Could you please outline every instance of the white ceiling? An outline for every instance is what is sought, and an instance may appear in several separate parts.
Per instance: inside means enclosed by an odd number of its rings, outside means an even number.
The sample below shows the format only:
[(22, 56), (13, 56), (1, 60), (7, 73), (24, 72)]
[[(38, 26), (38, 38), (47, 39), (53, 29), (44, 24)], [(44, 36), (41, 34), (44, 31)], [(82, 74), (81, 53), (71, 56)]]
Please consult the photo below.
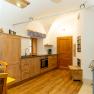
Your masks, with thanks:
[[(50, 0), (29, 0), (31, 3), (29, 6), (23, 9), (17, 7), (9, 3), (4, 0), (0, 0), (0, 23), (4, 24), (4, 23), (8, 24), (12, 24), (17, 22), (24, 21), (28, 20), (29, 17), (32, 17), (41, 15), (47, 13), (45, 14), (50, 13), (55, 13), (59, 11), (63, 11), (62, 12), (69, 10), (74, 9), (80, 8), (79, 7), (81, 3), (82, 2), (86, 0), (63, 0), (59, 3), (54, 3)], [(94, 0), (88, 0), (90, 1), (94, 3)]]

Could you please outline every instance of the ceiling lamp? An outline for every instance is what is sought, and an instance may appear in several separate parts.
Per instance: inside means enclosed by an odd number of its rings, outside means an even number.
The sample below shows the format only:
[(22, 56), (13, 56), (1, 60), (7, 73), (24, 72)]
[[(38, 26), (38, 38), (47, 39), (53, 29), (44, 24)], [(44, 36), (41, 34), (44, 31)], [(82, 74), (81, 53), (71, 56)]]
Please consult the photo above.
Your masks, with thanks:
[(50, 0), (54, 3), (58, 3), (62, 2), (62, 0)]
[(18, 7), (23, 8), (27, 7), (30, 3), (28, 0), (5, 0), (12, 4), (16, 5)]

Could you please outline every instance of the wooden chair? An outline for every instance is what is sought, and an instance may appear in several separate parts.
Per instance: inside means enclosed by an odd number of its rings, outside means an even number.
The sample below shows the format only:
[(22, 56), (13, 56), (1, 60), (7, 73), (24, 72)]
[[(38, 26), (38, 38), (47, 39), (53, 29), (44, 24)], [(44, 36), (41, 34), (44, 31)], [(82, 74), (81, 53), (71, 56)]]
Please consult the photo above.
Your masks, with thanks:
[(7, 94), (7, 84), (6, 86), (7, 76), (9, 74), (5, 73), (0, 73), (0, 94)]
[(7, 71), (7, 69), (8, 63), (3, 61), (0, 61), (0, 65), (3, 67), (4, 71), (5, 74)]
[(7, 70), (7, 66), (8, 64), (6, 62), (0, 61), (0, 94), (7, 94), (7, 82), (6, 84), (7, 80), (7, 76), (8, 76)]

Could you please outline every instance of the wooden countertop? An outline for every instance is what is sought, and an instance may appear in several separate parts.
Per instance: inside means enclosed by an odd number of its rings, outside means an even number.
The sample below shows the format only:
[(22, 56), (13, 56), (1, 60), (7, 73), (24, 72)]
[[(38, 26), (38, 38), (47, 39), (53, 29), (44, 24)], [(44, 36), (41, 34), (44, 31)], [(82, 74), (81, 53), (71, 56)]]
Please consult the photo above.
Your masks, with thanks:
[(56, 54), (46, 54), (42, 55), (33, 55), (21, 56), (21, 59), (30, 58), (41, 57), (45, 56), (49, 56), (58, 55)]

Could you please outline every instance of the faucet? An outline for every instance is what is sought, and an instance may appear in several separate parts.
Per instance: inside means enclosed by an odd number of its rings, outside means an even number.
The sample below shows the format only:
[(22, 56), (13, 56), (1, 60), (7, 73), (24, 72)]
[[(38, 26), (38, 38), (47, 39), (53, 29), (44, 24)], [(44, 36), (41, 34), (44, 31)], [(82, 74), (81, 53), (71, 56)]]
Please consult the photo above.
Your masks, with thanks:
[(29, 48), (26, 48), (25, 51), (25, 56), (27, 56), (27, 52), (29, 52)]

